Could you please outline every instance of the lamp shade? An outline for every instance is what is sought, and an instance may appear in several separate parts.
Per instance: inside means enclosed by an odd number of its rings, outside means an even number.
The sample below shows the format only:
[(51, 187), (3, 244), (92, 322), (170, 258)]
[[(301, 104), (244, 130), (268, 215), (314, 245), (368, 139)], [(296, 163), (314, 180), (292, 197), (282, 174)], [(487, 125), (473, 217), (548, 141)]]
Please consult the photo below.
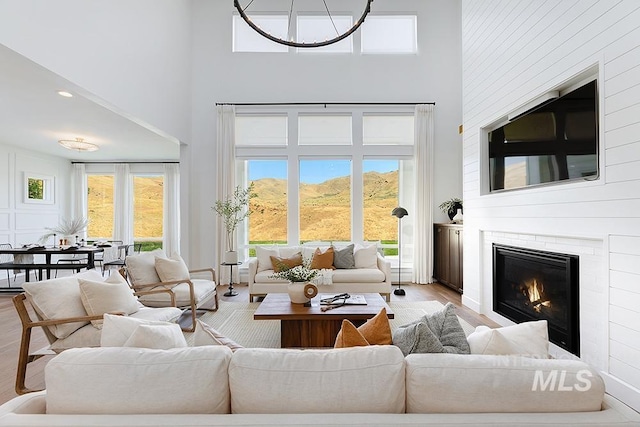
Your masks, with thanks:
[(391, 214), (392, 216), (396, 216), (397, 218), (401, 218), (408, 215), (408, 214), (407, 210), (401, 207), (397, 207), (395, 208), (394, 208)]

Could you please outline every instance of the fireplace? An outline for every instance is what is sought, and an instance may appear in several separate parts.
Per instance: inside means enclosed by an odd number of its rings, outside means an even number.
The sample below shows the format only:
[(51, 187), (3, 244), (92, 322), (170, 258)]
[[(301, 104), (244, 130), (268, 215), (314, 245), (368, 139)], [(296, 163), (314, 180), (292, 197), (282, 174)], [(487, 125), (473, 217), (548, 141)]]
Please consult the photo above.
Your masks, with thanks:
[(578, 256), (500, 245), (493, 243), (493, 310), (516, 323), (539, 320), (547, 320), (549, 328), (549, 341), (579, 357), (579, 301), (578, 297), (579, 281)]

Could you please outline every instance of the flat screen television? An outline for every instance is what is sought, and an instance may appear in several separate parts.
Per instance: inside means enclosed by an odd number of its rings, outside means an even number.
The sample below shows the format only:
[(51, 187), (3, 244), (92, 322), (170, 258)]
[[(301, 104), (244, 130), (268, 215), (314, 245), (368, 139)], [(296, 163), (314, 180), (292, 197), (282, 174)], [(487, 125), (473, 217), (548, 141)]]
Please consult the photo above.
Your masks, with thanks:
[(560, 97), (526, 112), (502, 126), (488, 133), (490, 185), (490, 192), (514, 189), (536, 185), (585, 179), (596, 179), (598, 175), (598, 135), (597, 86), (594, 80)]

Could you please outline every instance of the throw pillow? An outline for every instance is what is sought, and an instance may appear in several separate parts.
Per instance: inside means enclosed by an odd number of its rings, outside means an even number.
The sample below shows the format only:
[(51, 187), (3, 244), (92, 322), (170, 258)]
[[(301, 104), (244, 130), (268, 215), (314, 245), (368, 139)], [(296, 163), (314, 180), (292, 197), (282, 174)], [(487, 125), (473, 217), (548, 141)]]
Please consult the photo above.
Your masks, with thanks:
[(341, 329), (337, 336), (335, 341), (334, 348), (343, 348), (359, 346), (368, 346), (369, 344), (365, 338), (352, 323), (348, 319), (343, 319)]
[[(27, 298), (34, 309), (42, 318), (47, 320), (80, 317), (88, 315), (81, 301), (77, 275), (36, 282), (26, 282), (21, 285), (26, 293)], [(81, 327), (90, 323), (87, 321), (68, 323), (48, 326), (50, 331), (57, 339), (62, 339), (67, 337)]]
[(299, 251), (297, 254), (289, 258), (283, 258), (275, 256), (270, 256), (271, 264), (272, 262), (274, 272), (278, 272), (285, 271), (296, 266), (299, 266), (303, 264), (302, 255)]
[(537, 321), (525, 322), (519, 324), (495, 329), (491, 329), (485, 326), (478, 326), (474, 332), (467, 338), (470, 345), (472, 354), (515, 354), (532, 357), (543, 358), (548, 358), (549, 352), (548, 325), (546, 320), (541, 320)]
[(355, 248), (354, 256), (354, 260), (355, 268), (377, 268), (377, 247), (373, 245), (364, 247), (359, 246)]
[(318, 247), (315, 251), (311, 262), (310, 269), (333, 269), (334, 253), (333, 247), (329, 247), (324, 253)]
[(125, 263), (127, 268), (127, 272), (133, 285), (144, 285), (156, 283), (161, 281), (157, 273), (155, 266), (155, 258), (158, 257), (166, 258), (166, 254), (160, 249), (136, 255), (130, 255), (125, 258)]
[(273, 270), (273, 266), (270, 257), (273, 256), (279, 256), (279, 253), (277, 249), (269, 249), (262, 247), (258, 246), (255, 248), (256, 252), (256, 257), (258, 262), (257, 265), (257, 272), (260, 272), (268, 270)]
[(123, 345), (123, 347), (130, 347), (145, 348), (165, 350), (173, 348), (187, 347), (187, 344), (179, 324), (158, 325), (148, 324), (139, 324), (131, 335)]
[(452, 303), (447, 303), (442, 309), (432, 314), (428, 314), (410, 324), (399, 327), (393, 334), (393, 344), (398, 346), (404, 352), (405, 356), (412, 353), (445, 353), (466, 354), (470, 353), (469, 345), (466, 338), (465, 333), (455, 313), (455, 308)]
[(146, 320), (124, 316), (107, 314), (105, 313), (103, 317), (103, 327), (100, 340), (100, 345), (103, 347), (122, 347), (132, 335), (137, 327), (142, 324), (153, 325), (174, 325), (171, 322), (155, 321)]
[[(392, 345), (392, 335), (387, 313), (385, 308), (382, 308), (380, 312), (359, 327), (357, 329), (359, 335), (364, 338), (369, 345)], [(338, 333), (335, 344), (335, 348), (344, 347), (349, 347), (355, 345), (344, 345), (345, 341), (349, 344), (353, 338), (359, 339), (352, 334), (347, 339), (343, 338), (344, 322), (343, 327)], [(352, 327), (354, 325), (349, 322)]]
[(232, 340), (222, 334), (209, 325), (198, 319), (196, 321), (196, 328), (194, 334), (194, 346), (215, 345), (220, 345), (229, 347), (233, 352), (244, 347)]
[(334, 257), (333, 264), (336, 269), (351, 269), (355, 268), (354, 248), (354, 244), (351, 244), (340, 250), (334, 249)]
[(155, 268), (158, 276), (161, 281), (166, 282), (190, 279), (189, 270), (184, 261), (178, 254), (173, 254), (170, 259), (156, 256), (155, 259)]
[[(79, 279), (79, 286), (81, 301), (88, 315), (92, 316), (97, 315), (102, 315), (106, 313), (116, 313), (120, 312), (126, 315), (137, 312), (139, 308), (138, 299), (134, 296), (133, 292), (124, 278), (119, 274), (113, 274), (106, 281), (102, 282), (89, 280)], [(95, 328), (102, 329), (103, 320), (94, 320), (90, 322)]]

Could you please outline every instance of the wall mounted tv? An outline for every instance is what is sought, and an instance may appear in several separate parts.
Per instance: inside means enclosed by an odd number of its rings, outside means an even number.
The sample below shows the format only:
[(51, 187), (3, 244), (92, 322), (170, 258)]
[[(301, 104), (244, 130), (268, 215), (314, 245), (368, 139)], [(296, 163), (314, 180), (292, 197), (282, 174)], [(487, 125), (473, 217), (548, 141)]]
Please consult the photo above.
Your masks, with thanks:
[(519, 116), (503, 126), (488, 133), (490, 185), (490, 192), (514, 189), (542, 184), (581, 179), (594, 179), (598, 177), (598, 134), (597, 89), (596, 80), (585, 85)]

